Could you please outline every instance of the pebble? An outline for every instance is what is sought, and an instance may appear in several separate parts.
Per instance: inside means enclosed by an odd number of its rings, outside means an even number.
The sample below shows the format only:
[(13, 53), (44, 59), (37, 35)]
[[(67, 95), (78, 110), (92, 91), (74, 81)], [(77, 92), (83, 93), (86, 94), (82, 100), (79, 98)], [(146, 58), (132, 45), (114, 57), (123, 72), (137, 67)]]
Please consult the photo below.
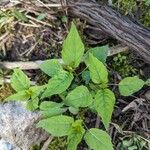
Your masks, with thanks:
[(148, 100), (150, 100), (150, 90), (148, 90), (145, 94), (145, 98)]
[(14, 150), (14, 149), (13, 145), (12, 145), (4, 140), (2, 138), (0, 141), (0, 150)]

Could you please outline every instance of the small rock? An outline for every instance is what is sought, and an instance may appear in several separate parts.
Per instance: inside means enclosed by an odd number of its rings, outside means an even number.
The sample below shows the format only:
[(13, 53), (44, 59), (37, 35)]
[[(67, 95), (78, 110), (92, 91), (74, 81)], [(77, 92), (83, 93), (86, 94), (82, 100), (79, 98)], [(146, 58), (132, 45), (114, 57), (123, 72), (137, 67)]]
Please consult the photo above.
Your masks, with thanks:
[(15, 147), (9, 143), (2, 139), (0, 141), (0, 150), (22, 150), (19, 148)]
[(41, 114), (38, 112), (34, 112), (28, 111), (23, 107), (22, 103), (16, 102), (8, 102), (10, 103), (1, 104), (0, 107), (0, 137), (6, 141), (10, 143), (14, 146), (18, 147), (24, 150), (28, 150), (32, 145), (38, 144), (42, 141), (47, 139), (49, 136), (49, 134), (43, 130), (39, 128), (36, 128), (36, 124), (41, 118)]
[(148, 100), (150, 100), (150, 90), (145, 93), (145, 98)]

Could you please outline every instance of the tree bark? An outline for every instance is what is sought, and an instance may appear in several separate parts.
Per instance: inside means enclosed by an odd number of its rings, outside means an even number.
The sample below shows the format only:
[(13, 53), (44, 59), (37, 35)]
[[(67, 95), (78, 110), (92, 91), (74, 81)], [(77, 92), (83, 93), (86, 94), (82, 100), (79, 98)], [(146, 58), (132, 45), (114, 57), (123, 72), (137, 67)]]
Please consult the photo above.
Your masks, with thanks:
[(111, 37), (114, 38), (123, 43), (136, 52), (143, 57), (145, 61), (147, 61), (150, 65), (150, 29), (145, 27), (142, 25), (133, 21), (126, 17), (121, 15), (121, 14), (113, 9), (109, 6), (99, 3), (95, 2), (95, 0), (68, 0), (68, 4), (69, 6), (68, 10), (69, 14), (74, 15), (72, 16), (78, 17), (86, 21), (90, 24), (94, 26), (96, 28), (98, 28)]

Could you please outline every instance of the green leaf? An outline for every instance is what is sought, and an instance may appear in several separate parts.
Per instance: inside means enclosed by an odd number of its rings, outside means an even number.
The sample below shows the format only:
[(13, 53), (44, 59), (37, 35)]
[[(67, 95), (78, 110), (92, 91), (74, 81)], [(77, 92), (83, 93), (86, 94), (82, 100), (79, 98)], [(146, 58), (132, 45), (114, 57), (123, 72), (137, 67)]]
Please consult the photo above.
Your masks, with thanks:
[(145, 5), (150, 6), (150, 0), (145, 0)]
[(53, 107), (55, 108), (51, 108), (46, 110), (41, 111), (43, 115), (43, 117), (47, 118), (60, 115), (67, 111), (67, 108)]
[(61, 21), (64, 23), (68, 23), (68, 17), (64, 15), (61, 17)]
[(14, 90), (18, 92), (24, 90), (28, 90), (30, 86), (30, 81), (28, 77), (23, 73), (24, 72), (19, 69), (15, 69), (14, 72), (11, 77), (11, 85)]
[(40, 106), (40, 110), (49, 110), (47, 109), (58, 107), (56, 108), (61, 107), (65, 104), (61, 103), (58, 103), (50, 101), (45, 101), (41, 103)]
[(83, 127), (82, 126), (82, 122), (84, 121), (80, 120), (76, 120), (72, 125), (72, 128), (69, 135), (68, 136), (68, 145), (67, 150), (77, 150), (77, 147), (78, 145), (81, 141), (85, 131)]
[(135, 76), (133, 77), (128, 77), (123, 79), (119, 84), (119, 90), (121, 94), (121, 95), (126, 96), (132, 95), (134, 93), (138, 91), (144, 86), (145, 82), (142, 80), (138, 78), (140, 77)]
[(79, 111), (79, 108), (69, 107), (69, 110), (72, 114), (77, 115)]
[[(8, 18), (9, 17), (0, 17), (0, 23), (1, 25), (6, 22), (7, 22)], [(0, 25), (0, 27), (1, 27), (1, 26)]]
[(48, 97), (56, 94), (59, 94), (65, 91), (70, 85), (73, 79), (73, 74), (65, 71), (61, 71), (57, 74), (59, 75), (56, 75), (52, 78), (50, 79), (48, 83), (47, 88), (44, 93), (43, 92), (42, 98)]
[(25, 16), (26, 15), (21, 12), (17, 10), (14, 10), (13, 13), (14, 17), (21, 21), (26, 22), (28, 22), (28, 18)]
[(150, 78), (146, 80), (145, 84), (149, 86), (150, 86)]
[(83, 135), (82, 133), (75, 133), (68, 136), (68, 145), (67, 150), (77, 150), (77, 147), (80, 142), (81, 142)]
[(88, 51), (93, 54), (94, 58), (95, 57), (100, 61), (105, 64), (106, 62), (106, 61), (108, 54), (109, 49), (108, 45), (99, 47), (92, 48)]
[(59, 115), (67, 111), (67, 108), (60, 108), (65, 104), (61, 103), (57, 103), (50, 101), (45, 101), (41, 103), (40, 108), (41, 111), (44, 117), (50, 117), (54, 116)]
[(78, 67), (79, 63), (80, 64), (82, 57), (84, 53), (84, 44), (83, 44), (78, 32), (74, 23), (73, 22), (69, 33), (63, 44), (62, 57), (63, 60), (65, 64), (69, 66), (74, 68)]
[(7, 101), (25, 101), (29, 99), (30, 97), (29, 93), (26, 91), (21, 91), (17, 93), (10, 96), (5, 99)]
[(107, 129), (111, 120), (112, 113), (114, 108), (115, 100), (115, 96), (113, 92), (108, 89), (104, 89), (100, 90), (96, 93), (95, 98), (95, 104), (96, 110), (101, 118), (102, 118), (102, 121), (106, 129)]
[(39, 101), (39, 99), (37, 98), (33, 98), (35, 99), (31, 99), (27, 101), (26, 102), (26, 109), (32, 111), (36, 110), (39, 106), (38, 107)]
[(86, 82), (84, 83), (89, 84), (91, 78), (90, 77), (90, 72), (86, 70), (87, 71), (83, 71), (82, 74), (82, 79)]
[(103, 83), (107, 83), (108, 81), (108, 73), (107, 69), (102, 62), (101, 62), (95, 57), (90, 53), (89, 52), (89, 57), (87, 63), (88, 66), (90, 71), (90, 76), (93, 82), (97, 84)]
[(92, 102), (92, 98), (88, 89), (86, 88), (88, 87), (83, 86), (79, 86), (77, 87), (68, 94), (65, 101), (64, 101), (66, 105), (71, 106), (76, 108), (81, 107), (85, 107), (89, 106)]
[(62, 66), (61, 65), (58, 61), (59, 60), (53, 59), (49, 60), (47, 60), (43, 62), (40, 66), (40, 68), (43, 72), (52, 77), (58, 73), (59, 71), (63, 70)]
[(41, 20), (45, 19), (46, 15), (45, 13), (42, 13), (38, 15), (37, 20)]
[(112, 145), (110, 136), (104, 131), (99, 129), (94, 128), (90, 128), (92, 129), (88, 130), (85, 136), (85, 140), (88, 145), (90, 148), (90, 149), (97, 150), (113, 150), (113, 145)]
[(33, 99), (38, 97), (39, 98), (41, 98), (42, 95), (45, 90), (46, 90), (47, 86), (48, 85), (43, 85), (41, 86), (33, 86), (29, 88), (29, 92), (31, 96), (32, 100)]
[(40, 127), (44, 129), (48, 132), (54, 136), (55, 136), (59, 137), (68, 135), (70, 130), (71, 130), (72, 124), (74, 121), (74, 119), (68, 116), (62, 115), (60, 116), (56, 116), (46, 119), (40, 121), (37, 125), (37, 127)]

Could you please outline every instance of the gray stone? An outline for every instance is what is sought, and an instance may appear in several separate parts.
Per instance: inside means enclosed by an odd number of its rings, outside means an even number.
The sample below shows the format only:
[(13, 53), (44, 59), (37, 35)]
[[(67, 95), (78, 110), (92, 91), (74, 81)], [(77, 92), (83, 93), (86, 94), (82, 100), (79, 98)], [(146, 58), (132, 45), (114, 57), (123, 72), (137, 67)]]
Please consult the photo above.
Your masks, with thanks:
[(0, 141), (0, 150), (21, 150), (21, 149), (13, 146), (13, 145), (2, 139)]
[(145, 98), (150, 101), (150, 90), (148, 90), (145, 94)]
[(28, 150), (31, 146), (35, 144), (39, 144), (41, 141), (46, 140), (49, 136), (50, 135), (43, 130), (39, 128), (36, 128), (36, 124), (41, 118), (41, 114), (38, 112), (32, 112), (28, 111), (23, 107), (22, 103), (16, 102), (8, 102), (10, 103), (1, 104), (0, 107), (0, 137), (11, 144), (15, 146), (24, 150)]

